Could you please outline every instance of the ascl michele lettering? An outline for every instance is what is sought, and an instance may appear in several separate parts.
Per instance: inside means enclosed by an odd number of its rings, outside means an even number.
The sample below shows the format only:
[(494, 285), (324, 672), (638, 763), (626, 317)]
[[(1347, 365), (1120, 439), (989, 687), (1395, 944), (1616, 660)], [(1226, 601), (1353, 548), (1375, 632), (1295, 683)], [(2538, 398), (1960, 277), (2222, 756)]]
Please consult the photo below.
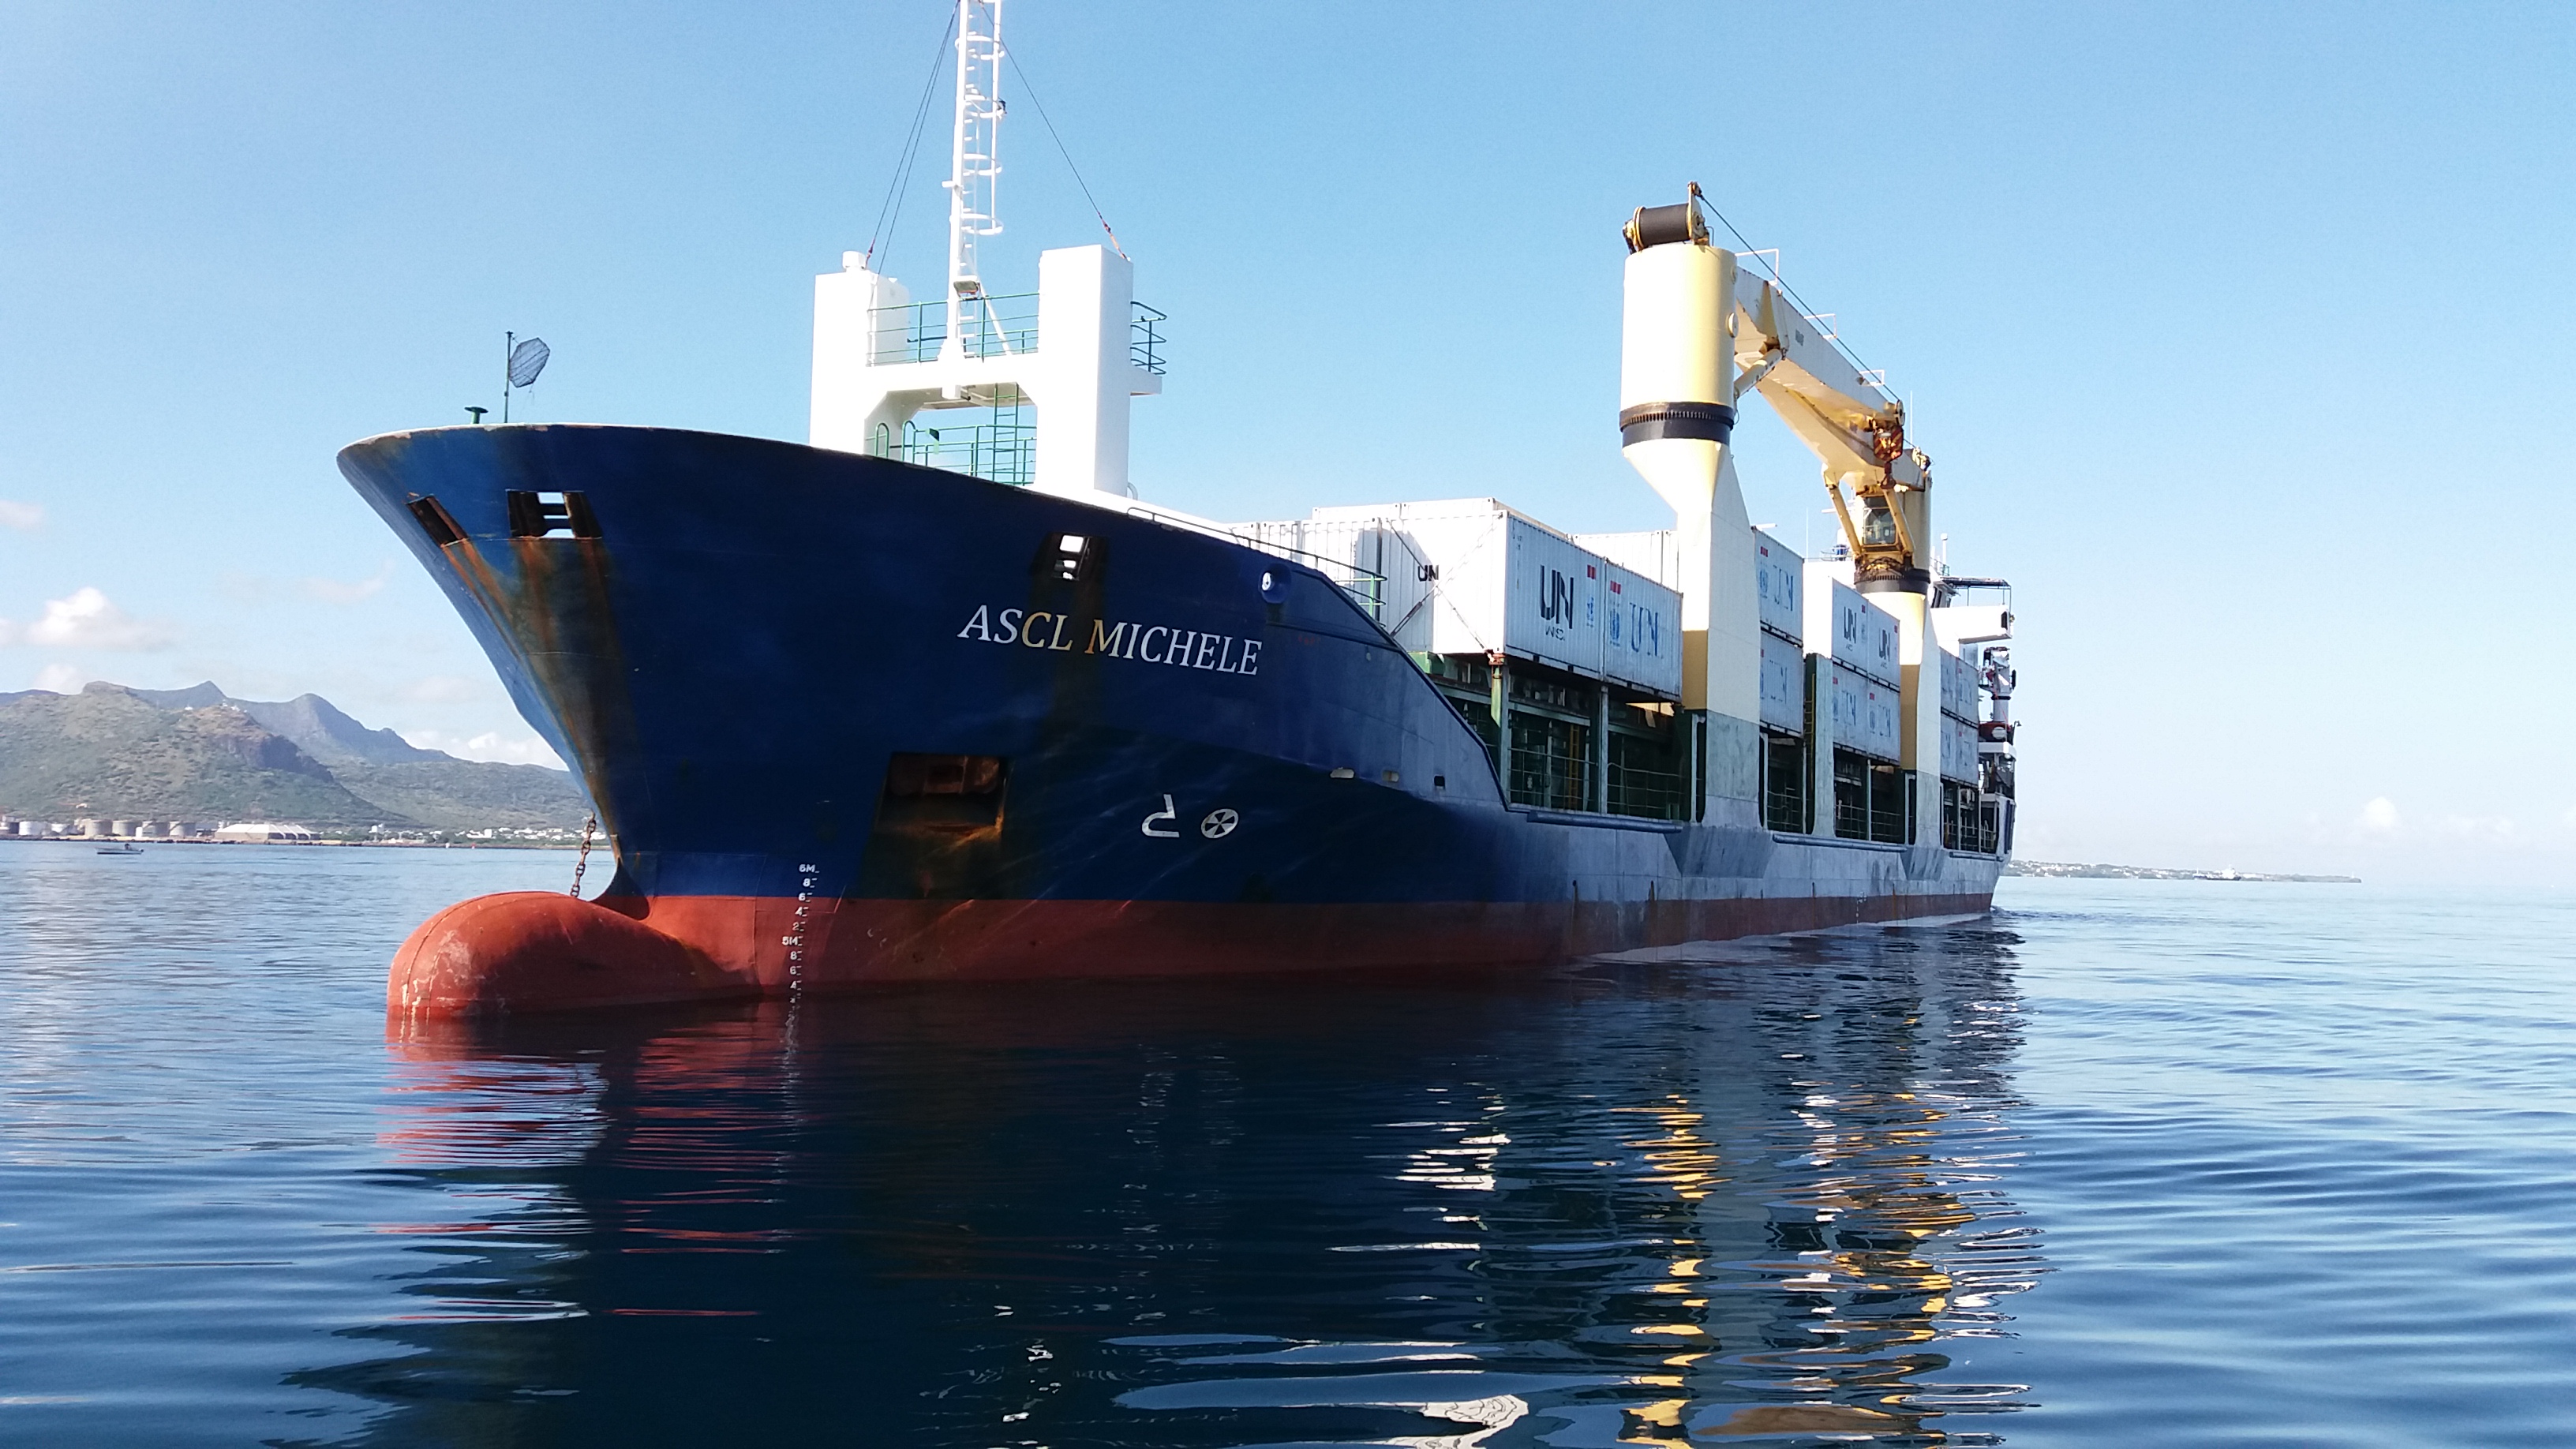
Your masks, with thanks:
[(1082, 618), (1039, 611), (979, 606), (955, 637), (1053, 652), (1079, 652), (1179, 667), (1250, 676), (1257, 675), (1263, 641), (1169, 626)]

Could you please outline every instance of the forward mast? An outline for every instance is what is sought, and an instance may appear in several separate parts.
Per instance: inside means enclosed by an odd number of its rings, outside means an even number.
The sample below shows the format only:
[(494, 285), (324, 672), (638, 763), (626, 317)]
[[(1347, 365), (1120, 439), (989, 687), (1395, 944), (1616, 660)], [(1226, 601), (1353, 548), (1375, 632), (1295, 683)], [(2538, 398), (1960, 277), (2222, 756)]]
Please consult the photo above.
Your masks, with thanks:
[(986, 285), (979, 243), (1003, 232), (998, 209), (999, 139), (1006, 106), (1000, 92), (1002, 0), (958, 0), (946, 297), (917, 304), (900, 280), (873, 269), (870, 254), (845, 252), (842, 270), (817, 277), (809, 441), (815, 446), (942, 467), (1073, 499), (1123, 507), (1135, 494), (1128, 478), (1131, 398), (1161, 393), (1160, 313), (1134, 302), (1132, 265), (1123, 254), (1101, 244), (1044, 251), (1035, 294), (995, 294)]

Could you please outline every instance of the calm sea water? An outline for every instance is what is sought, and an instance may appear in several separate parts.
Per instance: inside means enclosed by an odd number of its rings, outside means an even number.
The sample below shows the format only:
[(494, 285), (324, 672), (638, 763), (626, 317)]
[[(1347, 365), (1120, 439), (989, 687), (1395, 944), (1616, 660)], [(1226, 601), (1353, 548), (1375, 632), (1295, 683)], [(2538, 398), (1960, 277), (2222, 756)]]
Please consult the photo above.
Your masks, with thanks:
[(785, 1007), (581, 1021), (388, 1040), (381, 970), (407, 928), (442, 903), (484, 890), (564, 884), (560, 854), (162, 847), (135, 861), (34, 844), (0, 848), (0, 1440), (23, 1444), (1538, 1445), (2571, 1445), (2576, 1430), (2576, 904), (2403, 895), (2351, 887), (2014, 881), (1991, 923), (1736, 946), (1685, 966), (1568, 969), (1544, 978), (913, 989)]

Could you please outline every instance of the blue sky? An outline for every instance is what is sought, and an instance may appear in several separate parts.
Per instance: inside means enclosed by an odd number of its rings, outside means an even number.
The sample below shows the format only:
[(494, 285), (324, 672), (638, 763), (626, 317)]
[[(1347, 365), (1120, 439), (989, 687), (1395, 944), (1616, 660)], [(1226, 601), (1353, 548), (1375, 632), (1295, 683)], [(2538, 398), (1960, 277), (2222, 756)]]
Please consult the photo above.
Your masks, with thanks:
[[(2576, 779), (2553, 758), (2575, 704), (2558, 541), (2569, 326), (2576, 12), (2548, 6), (1188, 5), (1010, 0), (1006, 37), (1138, 266), (1138, 295), (1171, 313), (1167, 394), (1139, 403), (1134, 475), (1146, 496), (1215, 517), (1292, 516), (1315, 504), (1490, 493), (1570, 530), (1666, 523), (1615, 447), (1619, 221), (1695, 179), (1914, 406), (1955, 566), (2016, 581), (2028, 857), (2553, 882), (2576, 866)], [(803, 436), (811, 276), (866, 242), (947, 14), (936, 0), (820, 6), (18, 4), (0, 50), (0, 611), (0, 690), (97, 678), (161, 687), (209, 677), (251, 698), (320, 691), (368, 721), (501, 758), (532, 743), (461, 626), (332, 468), (341, 443), (494, 403), (503, 330), (545, 335), (557, 354), (532, 415)], [(1036, 250), (1095, 239), (1090, 213), (1012, 76), (995, 285), (1033, 279)], [(1822, 503), (1811, 461), (1766, 420), (1747, 429), (1740, 460), (1753, 513), (1799, 542)], [(935, 133), (887, 255), (898, 275), (937, 275), (945, 142)]]

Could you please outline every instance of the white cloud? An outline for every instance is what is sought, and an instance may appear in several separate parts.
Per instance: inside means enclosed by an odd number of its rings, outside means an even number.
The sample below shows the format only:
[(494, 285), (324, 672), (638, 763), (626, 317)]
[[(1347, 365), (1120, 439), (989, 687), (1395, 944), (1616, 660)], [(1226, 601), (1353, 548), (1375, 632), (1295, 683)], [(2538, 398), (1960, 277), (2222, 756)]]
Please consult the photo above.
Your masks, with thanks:
[(2357, 822), (2365, 832), (2384, 836), (2395, 835), (2401, 823), (2398, 809), (2390, 798), (2382, 796), (2373, 798), (2362, 807)]
[(23, 642), (32, 645), (120, 650), (151, 650), (167, 647), (175, 639), (175, 631), (165, 624), (131, 617), (112, 603), (98, 588), (85, 586), (64, 598), (48, 601), (42, 617), (22, 630), (12, 631), (0, 620), (0, 642)]
[(0, 527), (23, 531), (32, 531), (40, 527), (44, 521), (45, 511), (41, 505), (0, 499)]
[(316, 576), (304, 578), (300, 587), (308, 596), (327, 603), (347, 605), (360, 602), (381, 591), (391, 579), (396, 565), (388, 558), (370, 578), (352, 583)]
[(2445, 836), (2459, 839), (2504, 842), (2516, 838), (2518, 833), (2516, 823), (2510, 817), (2453, 815), (2440, 821), (2439, 830)]
[(533, 735), (506, 736), (496, 730), (465, 737), (434, 729), (401, 730), (402, 738), (417, 748), (439, 750), (465, 759), (516, 764), (534, 764), (559, 769), (565, 768), (563, 761), (543, 740)]
[(69, 663), (55, 662), (45, 666), (38, 672), (33, 683), (33, 688), (60, 694), (78, 693), (84, 682), (81, 671)]

